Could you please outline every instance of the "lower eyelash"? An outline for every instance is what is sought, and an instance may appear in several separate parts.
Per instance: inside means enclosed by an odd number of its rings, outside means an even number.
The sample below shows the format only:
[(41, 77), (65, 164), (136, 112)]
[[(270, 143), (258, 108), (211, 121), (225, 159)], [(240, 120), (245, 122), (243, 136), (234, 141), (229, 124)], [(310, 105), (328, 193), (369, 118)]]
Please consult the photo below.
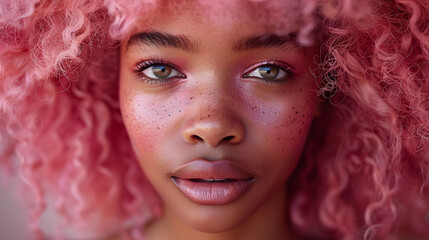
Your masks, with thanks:
[[(136, 64), (136, 68), (133, 70), (137, 75), (139, 80), (141, 80), (145, 83), (151, 85), (163, 84), (169, 82), (170, 82), (178, 78), (184, 78), (186, 77), (178, 67), (168, 62), (158, 59), (155, 57), (149, 60), (142, 61)], [(172, 77), (163, 79), (161, 78), (157, 79), (153, 79), (147, 76), (143, 73), (143, 71), (150, 67), (155, 65), (165, 65), (170, 67), (174, 69), (180, 73), (181, 75), (177, 77)]]
[(262, 66), (273, 66), (278, 67), (284, 71), (289, 75), (286, 79), (272, 79), (272, 80), (261, 78), (254, 78), (265, 83), (270, 84), (281, 84), (285, 83), (294, 76), (293, 67), (283, 62), (274, 60), (269, 60), (271, 61), (267, 61), (259, 63), (247, 69), (245, 74), (243, 74), (243, 77), (249, 77), (247, 72), (250, 72)]
[(172, 78), (158, 79), (154, 79), (144, 76), (139, 76), (139, 80), (141, 80), (147, 84), (153, 85), (160, 84), (161, 84), (172, 81)]

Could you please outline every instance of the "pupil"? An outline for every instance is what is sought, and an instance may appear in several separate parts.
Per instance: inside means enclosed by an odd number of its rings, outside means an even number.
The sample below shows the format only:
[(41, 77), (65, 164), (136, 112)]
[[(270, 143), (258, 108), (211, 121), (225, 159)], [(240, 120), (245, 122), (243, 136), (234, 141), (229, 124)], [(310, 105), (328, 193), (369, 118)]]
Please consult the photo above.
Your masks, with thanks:
[(172, 70), (170, 67), (161, 65), (159, 66), (154, 66), (152, 67), (152, 71), (155, 76), (159, 78), (165, 78), (169, 76)]
[(279, 72), (279, 68), (277, 67), (266, 66), (264, 67), (259, 67), (259, 72), (262, 77), (269, 79), (273, 79), (277, 77)]

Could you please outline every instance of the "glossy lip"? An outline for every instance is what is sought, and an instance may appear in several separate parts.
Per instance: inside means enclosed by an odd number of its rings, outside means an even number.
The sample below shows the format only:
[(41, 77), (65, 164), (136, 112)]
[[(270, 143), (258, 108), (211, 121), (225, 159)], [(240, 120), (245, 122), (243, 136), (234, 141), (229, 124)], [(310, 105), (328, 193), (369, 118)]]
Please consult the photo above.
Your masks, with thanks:
[(228, 160), (217, 160), (213, 161), (203, 160), (196, 160), (186, 164), (174, 172), (171, 178), (180, 191), (190, 200), (198, 204), (213, 205), (222, 205), (232, 203), (241, 197), (249, 188), (254, 179), (254, 176), (233, 162)]

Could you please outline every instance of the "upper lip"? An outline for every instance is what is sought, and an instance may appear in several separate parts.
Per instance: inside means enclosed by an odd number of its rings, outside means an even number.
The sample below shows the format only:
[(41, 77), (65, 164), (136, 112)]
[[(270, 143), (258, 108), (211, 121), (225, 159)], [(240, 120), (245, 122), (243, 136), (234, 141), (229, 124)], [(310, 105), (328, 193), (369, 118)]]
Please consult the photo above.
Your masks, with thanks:
[(175, 177), (183, 179), (215, 179), (213, 180), (221, 179), (244, 180), (249, 179), (254, 177), (253, 175), (240, 166), (234, 162), (229, 160), (224, 159), (220, 160), (211, 160), (199, 159), (190, 162), (182, 166), (173, 173), (171, 177)]

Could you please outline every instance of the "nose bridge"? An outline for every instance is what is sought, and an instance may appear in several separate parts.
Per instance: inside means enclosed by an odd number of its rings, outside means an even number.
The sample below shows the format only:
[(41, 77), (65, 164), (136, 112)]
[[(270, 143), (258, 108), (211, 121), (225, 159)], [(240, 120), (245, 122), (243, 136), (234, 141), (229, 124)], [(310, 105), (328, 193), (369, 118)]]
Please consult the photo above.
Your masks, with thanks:
[(187, 118), (184, 124), (183, 137), (185, 141), (191, 144), (206, 144), (212, 147), (218, 146), (220, 144), (238, 144), (244, 139), (244, 125), (229, 96), (228, 92), (220, 87), (216, 88), (212, 87), (202, 91), (192, 99)]

